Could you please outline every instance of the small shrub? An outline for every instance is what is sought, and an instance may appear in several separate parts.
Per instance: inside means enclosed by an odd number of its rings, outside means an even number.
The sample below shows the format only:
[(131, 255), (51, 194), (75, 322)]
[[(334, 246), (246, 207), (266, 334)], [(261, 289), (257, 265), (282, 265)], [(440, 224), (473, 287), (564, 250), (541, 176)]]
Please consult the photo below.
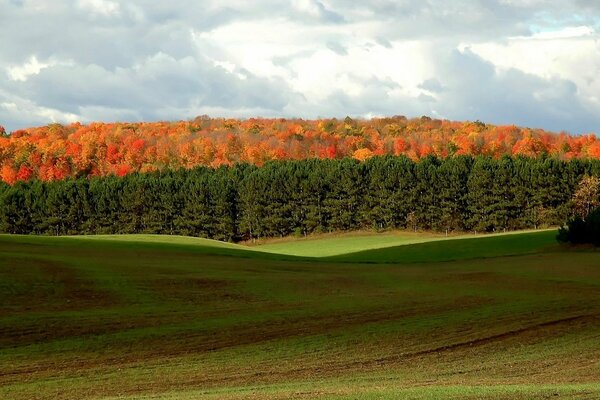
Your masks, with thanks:
[(595, 246), (600, 246), (600, 208), (597, 208), (589, 214), (585, 220), (578, 216), (569, 221), (565, 227), (560, 228), (557, 237), (558, 241), (566, 243), (579, 244), (592, 244)]

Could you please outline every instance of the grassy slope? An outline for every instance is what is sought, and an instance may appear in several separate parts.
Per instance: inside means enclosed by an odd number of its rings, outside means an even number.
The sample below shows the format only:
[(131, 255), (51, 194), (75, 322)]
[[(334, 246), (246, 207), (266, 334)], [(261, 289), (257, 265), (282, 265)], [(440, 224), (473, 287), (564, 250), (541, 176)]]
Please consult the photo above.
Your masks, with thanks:
[(305, 257), (269, 252), (261, 252), (258, 248), (208, 239), (180, 236), (146, 234), (124, 235), (63, 236), (59, 237), (46, 236), (42, 237), (29, 235), (12, 235), (0, 234), (0, 240), (7, 245), (11, 243), (47, 247), (67, 245), (84, 251), (95, 248), (112, 248), (134, 250), (181, 251), (199, 255), (216, 255), (246, 258), (257, 258), (271, 260), (298, 260), (307, 259)]
[(172, 235), (135, 234), (131, 234), (129, 235), (105, 235), (71, 236), (67, 238), (82, 240), (103, 241), (118, 241), (130, 243), (132, 242), (152, 244), (150, 243), (164, 244), (187, 245), (216, 248), (243, 249), (243, 247), (230, 243), (209, 239), (184, 236)]
[[(82, 239), (0, 236), (0, 398), (20, 399), (39, 398), (189, 398), (347, 398), (370, 399), (400, 396), (407, 398), (545, 398), (554, 394), (575, 398), (598, 398), (600, 387), (600, 253), (586, 250), (566, 251), (553, 245), (552, 234), (543, 233), (441, 242), (388, 248), (325, 260), (311, 261), (189, 239), (136, 238), (130, 243), (109, 238)], [(387, 262), (381, 265), (346, 262), (355, 260)]]
[(323, 257), (334, 256), (357, 251), (362, 251), (409, 244), (419, 243), (436, 240), (442, 240), (447, 237), (438, 234), (403, 232), (381, 233), (361, 233), (352, 233), (320, 236), (294, 239), (288, 238), (281, 240), (272, 241), (254, 246), (251, 248), (266, 252), (299, 256), (316, 257)]
[[(334, 257), (338, 256), (342, 259), (355, 260), (357, 256), (353, 253), (375, 250), (372, 254), (379, 253), (380, 249), (396, 247), (412, 244), (425, 243), (439, 241), (463, 239), (488, 238), (519, 235), (527, 232), (513, 232), (483, 235), (464, 234), (447, 236), (440, 234), (404, 231), (397, 231), (384, 233), (368, 233), (362, 232), (339, 234), (327, 234), (320, 236), (296, 239), (286, 238), (282, 240), (271, 240), (266, 243), (250, 247), (264, 252), (307, 257)], [(546, 231), (548, 235), (557, 235), (555, 230)], [(538, 234), (543, 231), (531, 232)], [(381, 254), (390, 254), (386, 251)]]
[(374, 249), (352, 251), (331, 257), (327, 257), (327, 261), (359, 262), (366, 263), (404, 263), (427, 262), (437, 262), (520, 255), (537, 253), (559, 247), (555, 241), (556, 231), (540, 231), (527, 233), (472, 237), (456, 238), (445, 240), (431, 240), (427, 242), (418, 243), (408, 246), (404, 245)]

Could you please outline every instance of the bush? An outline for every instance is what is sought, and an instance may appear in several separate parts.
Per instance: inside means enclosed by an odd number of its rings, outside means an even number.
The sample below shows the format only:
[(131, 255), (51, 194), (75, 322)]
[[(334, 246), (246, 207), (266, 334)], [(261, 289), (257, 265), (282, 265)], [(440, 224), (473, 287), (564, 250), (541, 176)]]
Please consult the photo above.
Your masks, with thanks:
[(589, 214), (585, 220), (578, 216), (568, 222), (566, 227), (560, 228), (557, 238), (560, 242), (566, 242), (574, 244), (592, 244), (595, 246), (600, 246), (600, 208), (597, 208)]

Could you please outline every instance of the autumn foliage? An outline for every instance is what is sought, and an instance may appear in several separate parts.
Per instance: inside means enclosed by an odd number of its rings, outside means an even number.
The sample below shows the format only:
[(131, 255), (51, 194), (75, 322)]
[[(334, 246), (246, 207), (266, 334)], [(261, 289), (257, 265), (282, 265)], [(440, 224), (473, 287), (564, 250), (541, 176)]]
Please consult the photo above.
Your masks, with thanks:
[(521, 128), (514, 126), (496, 126), (479, 122), (456, 122), (426, 118), (408, 119), (401, 116), (368, 120), (338, 119), (307, 120), (295, 119), (213, 119), (203, 116), (190, 121), (143, 123), (101, 123), (61, 125), (57, 124), (15, 131), (8, 135), (0, 129), (0, 179), (8, 183), (36, 178), (46, 181), (58, 180), (72, 176), (89, 176), (124, 175), (137, 171), (145, 172), (164, 169), (189, 168), (200, 165), (213, 166), (229, 165), (241, 162), (261, 165), (270, 160), (291, 159), (352, 157), (362, 160), (381, 154), (406, 155), (415, 161), (432, 154), (442, 158), (453, 155), (486, 155), (498, 158), (503, 155), (520, 155), (531, 156), (550, 155), (565, 160), (576, 158), (600, 158), (600, 141), (593, 135), (572, 136), (565, 133), (553, 133), (538, 129)]

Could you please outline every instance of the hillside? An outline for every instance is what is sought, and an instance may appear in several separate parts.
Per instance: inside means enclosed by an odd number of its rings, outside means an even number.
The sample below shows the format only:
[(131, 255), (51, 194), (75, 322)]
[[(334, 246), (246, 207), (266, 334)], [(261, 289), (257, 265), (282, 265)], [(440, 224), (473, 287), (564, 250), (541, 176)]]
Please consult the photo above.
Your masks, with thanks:
[(15, 131), (8, 135), (0, 133), (0, 179), (11, 184), (16, 181), (37, 178), (44, 180), (55, 180), (73, 176), (88, 176), (125, 175), (132, 172), (210, 166), (214, 167), (243, 162), (262, 166), (268, 160), (352, 157), (363, 160), (375, 155), (405, 155), (416, 161), (431, 154), (441, 158), (453, 155), (484, 155), (497, 158), (503, 155), (518, 155), (531, 156), (550, 155), (561, 159), (586, 158), (600, 158), (600, 141), (593, 135), (575, 136), (513, 126), (496, 126), (479, 122), (455, 122), (424, 117), (411, 119), (399, 116), (372, 120), (334, 119), (313, 120), (252, 118), (247, 120), (198, 118), (191, 121), (144, 123), (101, 123), (61, 125), (57, 124)]
[[(533, 252), (552, 242), (556, 234), (555, 228), (543, 231), (529, 232), (520, 231), (482, 235), (466, 234), (445, 235), (440, 233), (396, 231), (383, 233), (367, 232), (358, 232), (318, 235), (312, 237), (275, 239), (250, 247), (262, 252), (294, 256), (342, 260), (350, 262), (396, 262), (400, 259), (404, 262), (420, 262), (438, 257), (436, 260), (458, 258), (479, 258), (487, 256), (510, 255), (525, 252)], [(410, 255), (413, 250), (424, 249), (419, 256)], [(444, 254), (436, 255), (430, 249), (435, 249)], [(442, 241), (448, 243), (431, 243)]]
[[(247, 247), (193, 238), (152, 236), (50, 237), (0, 235), (0, 397), (14, 400), (35, 399), (259, 399), (369, 399), (390, 398), (423, 399), (445, 398), (464, 399), (544, 399), (548, 398), (591, 399), (600, 396), (600, 318), (600, 252), (585, 249), (571, 250), (556, 245), (551, 231), (475, 238), (461, 238), (375, 249), (371, 242), (368, 256), (351, 252), (365, 249), (352, 245), (336, 258), (305, 258), (282, 254), (294, 252), (295, 242), (278, 243), (280, 253), (262, 252), (261, 246)], [(317, 238), (325, 248), (337, 238)], [(464, 249), (479, 248), (479, 253), (464, 253)]]

